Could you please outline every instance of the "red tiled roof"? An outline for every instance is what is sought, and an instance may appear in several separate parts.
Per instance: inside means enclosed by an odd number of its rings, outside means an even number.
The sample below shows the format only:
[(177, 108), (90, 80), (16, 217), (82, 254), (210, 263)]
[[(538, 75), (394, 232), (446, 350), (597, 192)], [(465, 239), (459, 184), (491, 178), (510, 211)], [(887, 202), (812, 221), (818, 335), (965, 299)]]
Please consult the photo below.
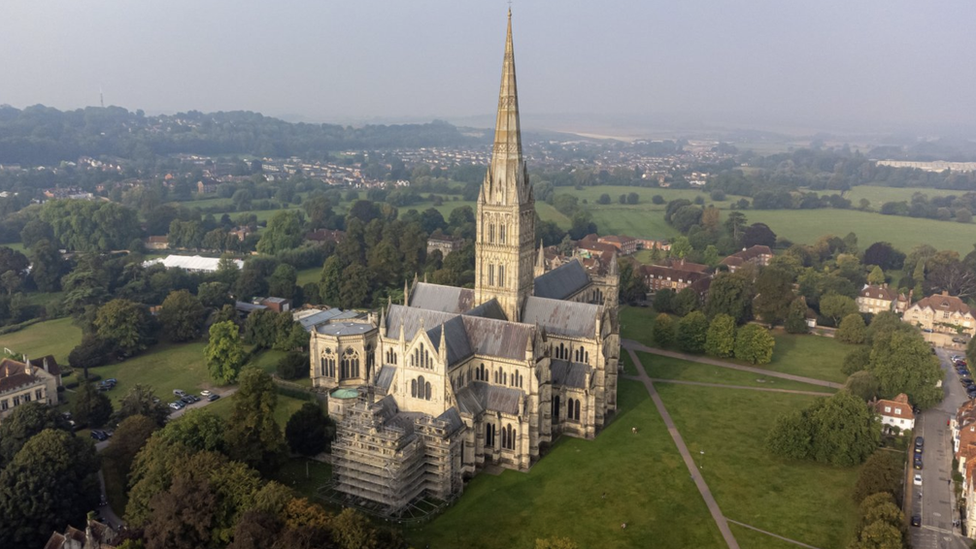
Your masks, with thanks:
[[(903, 394), (899, 394), (894, 400), (878, 400), (875, 406), (876, 412), (884, 416), (905, 419), (914, 420), (915, 418), (911, 405), (909, 404), (907, 395)], [(885, 412), (885, 407), (890, 408), (890, 412)]]
[(878, 299), (883, 299), (889, 301), (894, 301), (898, 296), (897, 292), (886, 285), (867, 285), (859, 292), (859, 297)]
[(963, 315), (972, 314), (971, 309), (958, 297), (948, 295), (945, 293), (939, 295), (935, 295), (924, 298), (914, 305), (922, 309), (930, 308), (936, 311), (941, 311), (953, 313), (958, 313)]

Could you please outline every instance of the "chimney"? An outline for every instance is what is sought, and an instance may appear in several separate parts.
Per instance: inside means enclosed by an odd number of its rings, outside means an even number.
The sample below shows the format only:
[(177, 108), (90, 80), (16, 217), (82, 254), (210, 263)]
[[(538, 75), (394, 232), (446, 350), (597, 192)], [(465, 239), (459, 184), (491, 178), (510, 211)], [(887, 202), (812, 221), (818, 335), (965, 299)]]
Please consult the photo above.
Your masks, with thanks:
[(947, 290), (943, 290), (941, 293), (942, 296), (947, 296), (949, 295)]
[(43, 359), (43, 368), (46, 372), (50, 373), (49, 365), (48, 364), (48, 359), (46, 355)]

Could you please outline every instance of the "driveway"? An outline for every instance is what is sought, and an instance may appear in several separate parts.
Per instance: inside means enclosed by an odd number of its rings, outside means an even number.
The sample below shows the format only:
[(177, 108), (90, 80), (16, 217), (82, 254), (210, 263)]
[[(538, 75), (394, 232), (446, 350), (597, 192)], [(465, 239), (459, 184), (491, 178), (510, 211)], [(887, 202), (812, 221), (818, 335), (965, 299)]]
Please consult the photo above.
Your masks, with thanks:
[[(912, 546), (916, 549), (969, 549), (971, 541), (961, 536), (961, 528), (952, 526), (952, 521), (960, 516), (955, 506), (955, 496), (951, 481), (951, 465), (953, 457), (953, 443), (950, 430), (947, 424), (958, 408), (968, 398), (948, 357), (956, 352), (938, 348), (937, 352), (945, 375), (943, 382), (945, 398), (938, 406), (923, 412), (917, 417), (915, 435), (924, 437), (923, 468), (920, 472), (910, 468), (910, 515), (921, 515), (922, 527), (911, 527)], [(915, 486), (911, 480), (917, 472), (922, 474), (922, 486)]]

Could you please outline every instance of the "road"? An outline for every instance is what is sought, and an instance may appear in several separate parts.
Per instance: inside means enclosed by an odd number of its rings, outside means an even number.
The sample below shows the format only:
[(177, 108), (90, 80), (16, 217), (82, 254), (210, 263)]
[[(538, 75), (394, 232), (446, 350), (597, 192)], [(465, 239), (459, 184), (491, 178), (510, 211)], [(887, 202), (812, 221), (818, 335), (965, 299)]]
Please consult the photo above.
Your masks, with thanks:
[[(953, 443), (947, 423), (959, 407), (968, 398), (949, 359), (951, 355), (959, 352), (940, 349), (936, 351), (946, 374), (942, 385), (947, 394), (941, 404), (920, 414), (916, 420), (916, 435), (924, 437), (922, 486), (911, 485), (911, 515), (922, 515), (922, 527), (911, 527), (912, 546), (916, 549), (964, 549), (970, 547), (970, 540), (961, 536), (959, 527), (952, 527), (952, 521), (960, 515), (954, 507), (954, 493), (951, 484), (951, 465), (953, 457)], [(910, 478), (919, 471), (911, 469)]]
[[(98, 512), (109, 524), (113, 528), (117, 529), (124, 524), (120, 516), (108, 505), (103, 474), (101, 469), (98, 474), (101, 492), (101, 502), (107, 502), (98, 506)], [(201, 401), (185, 407), (170, 414), (168, 421), (181, 417), (187, 410), (201, 408), (214, 402), (206, 399), (201, 399)], [(222, 390), (214, 390), (213, 392), (220, 395), (223, 398), (227, 398), (233, 395), (239, 387), (235, 386)], [(94, 444), (97, 452), (102, 452), (109, 446), (111, 439)]]

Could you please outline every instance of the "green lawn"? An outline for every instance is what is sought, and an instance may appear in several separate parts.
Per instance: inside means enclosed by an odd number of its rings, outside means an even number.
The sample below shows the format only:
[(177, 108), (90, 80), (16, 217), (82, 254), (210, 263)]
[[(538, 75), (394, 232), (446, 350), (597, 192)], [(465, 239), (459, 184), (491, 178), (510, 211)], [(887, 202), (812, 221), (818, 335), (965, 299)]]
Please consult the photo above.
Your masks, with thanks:
[[(617, 417), (596, 439), (590, 441), (564, 437), (527, 473), (508, 470), (497, 476), (481, 473), (470, 481), (458, 502), (428, 524), (407, 531), (407, 537), (413, 547), (462, 548), (532, 548), (536, 539), (559, 535), (571, 538), (582, 547), (599, 547), (605, 549), (638, 547), (711, 548), (725, 547), (721, 537), (690, 477), (661, 419), (642, 384), (623, 380), (619, 385), (618, 398), (621, 408)], [(634, 425), (640, 429), (636, 436), (630, 432)]]
[(655, 346), (651, 333), (657, 313), (650, 307), (622, 306), (619, 310), (620, 336), (623, 339), (629, 339), (641, 342), (648, 346)]
[[(695, 200), (699, 196), (709, 203), (713, 203), (719, 207), (727, 207), (732, 200), (738, 200), (739, 197), (731, 197), (723, 201), (715, 201), (711, 200), (708, 193), (695, 189), (678, 189), (624, 186), (590, 186), (577, 190), (571, 187), (556, 187), (556, 194), (568, 194), (578, 197), (581, 203), (584, 198), (591, 204), (595, 204), (602, 194), (609, 194), (613, 205), (619, 206), (619, 195), (634, 192), (639, 196), (639, 204), (630, 206), (632, 208), (638, 207), (648, 209), (664, 210), (668, 201), (679, 199)], [(664, 197), (665, 204), (656, 205), (652, 203), (652, 198), (655, 194)]]
[(835, 382), (842, 383), (848, 378), (841, 371), (844, 357), (857, 347), (846, 344), (832, 338), (810, 335), (800, 335), (788, 334), (778, 328), (773, 334), (776, 343), (771, 363), (759, 366), (770, 370)]
[(305, 497), (312, 498), (316, 495), (317, 490), (331, 479), (332, 470), (331, 465), (310, 459), (298, 457), (290, 459), (270, 478), (292, 488)]
[(318, 283), (321, 279), (322, 271), (322, 267), (313, 267), (297, 271), (297, 279), (296, 284), (301, 287), (309, 283)]
[(179, 389), (192, 393), (212, 387), (204, 360), (204, 349), (207, 344), (203, 341), (185, 343), (161, 343), (151, 348), (148, 352), (115, 364), (93, 368), (90, 372), (100, 375), (102, 379), (114, 378), (118, 380), (117, 387), (108, 393), (116, 402), (122, 399), (133, 385), (142, 384), (152, 386), (156, 395), (165, 402), (173, 400), (173, 389)]
[(635, 376), (638, 375), (638, 372), (630, 357), (629, 353), (625, 350), (621, 350), (621, 355), (620, 359), (623, 366), (625, 375), (631, 375)]
[(638, 352), (638, 356), (649, 377), (653, 378), (734, 385), (779, 389), (824, 392), (833, 392), (828, 388), (746, 372), (715, 366), (662, 356)]
[(67, 357), (71, 350), (80, 343), (82, 334), (80, 328), (73, 324), (71, 318), (62, 318), (38, 323), (18, 331), (0, 336), (0, 350), (6, 347), (19, 354), (27, 354), (30, 359), (51, 354), (61, 364), (67, 364)]
[(764, 439), (778, 417), (790, 411), (808, 406), (815, 397), (666, 384), (656, 384), (657, 389), (691, 453), (698, 459), (706, 481), (726, 517), (823, 549), (845, 548), (855, 528), (856, 507), (850, 497), (858, 473), (858, 468), (836, 468), (808, 462), (788, 461), (771, 457), (764, 448)]

